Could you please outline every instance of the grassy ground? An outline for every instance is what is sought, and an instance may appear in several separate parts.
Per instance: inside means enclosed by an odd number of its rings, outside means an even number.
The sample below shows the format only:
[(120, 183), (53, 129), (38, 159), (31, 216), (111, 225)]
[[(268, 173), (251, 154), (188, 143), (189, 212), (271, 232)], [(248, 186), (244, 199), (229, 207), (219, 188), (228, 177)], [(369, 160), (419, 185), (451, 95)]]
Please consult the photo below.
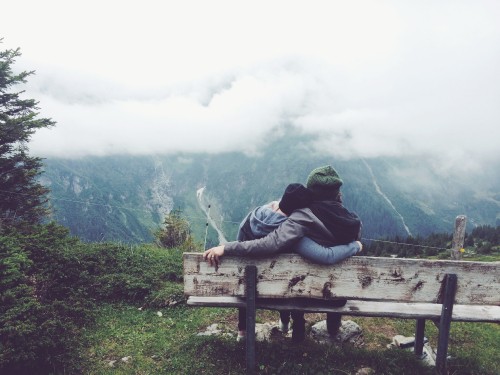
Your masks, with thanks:
[[(234, 328), (236, 317), (235, 309), (193, 308), (181, 303), (177, 306), (159, 309), (140, 309), (135, 306), (116, 304), (101, 305), (97, 325), (86, 332), (81, 354), (84, 360), (84, 372), (91, 374), (245, 374), (245, 345), (236, 342)], [(362, 327), (366, 343), (360, 348), (344, 345), (340, 347), (317, 344), (308, 338), (302, 344), (295, 344), (281, 336), (268, 343), (258, 343), (256, 349), (258, 374), (354, 374), (363, 367), (373, 368), (376, 374), (433, 374), (435, 370), (424, 366), (407, 351), (385, 348), (395, 334), (411, 336), (414, 332), (414, 322), (394, 319), (352, 318)], [(492, 324), (453, 323), (449, 350), (450, 360), (450, 374), (500, 374), (500, 326)], [(196, 334), (215, 322), (226, 331), (231, 332), (231, 336), (197, 336)], [(276, 321), (278, 313), (268, 312), (259, 312), (257, 322)], [(435, 349), (437, 330), (431, 323), (426, 326), (426, 335)], [(320, 314), (307, 314), (309, 324), (325, 318)]]
[[(245, 345), (235, 341), (237, 313), (235, 309), (188, 307), (182, 297), (182, 283), (167, 280), (160, 289), (155, 291), (145, 307), (135, 306), (128, 304), (101, 304), (98, 308), (96, 325), (87, 328), (81, 342), (80, 355), (83, 374), (245, 374)], [(434, 369), (425, 366), (408, 351), (386, 348), (395, 335), (413, 336), (415, 327), (414, 320), (343, 317), (357, 322), (363, 330), (364, 344), (359, 347), (345, 344), (341, 346), (321, 345), (308, 338), (303, 343), (293, 344), (290, 339), (275, 334), (271, 342), (256, 344), (257, 371), (260, 374), (355, 374), (361, 369), (367, 367), (374, 370), (373, 374), (435, 374)], [(453, 322), (451, 328), (449, 347), (449, 374), (460, 375), (487, 375), (500, 374), (500, 325), (485, 323), (459, 323)], [(215, 322), (228, 335), (216, 336), (202, 336), (196, 335)], [(428, 320), (425, 332), (432, 347), (436, 348), (438, 329)], [(278, 313), (269, 311), (258, 311), (257, 322), (277, 322)], [(324, 319), (324, 314), (306, 314), (308, 325)], [(500, 253), (486, 259), (483, 255), (476, 260), (500, 261)], [(171, 252), (173, 265), (180, 261), (180, 253)]]

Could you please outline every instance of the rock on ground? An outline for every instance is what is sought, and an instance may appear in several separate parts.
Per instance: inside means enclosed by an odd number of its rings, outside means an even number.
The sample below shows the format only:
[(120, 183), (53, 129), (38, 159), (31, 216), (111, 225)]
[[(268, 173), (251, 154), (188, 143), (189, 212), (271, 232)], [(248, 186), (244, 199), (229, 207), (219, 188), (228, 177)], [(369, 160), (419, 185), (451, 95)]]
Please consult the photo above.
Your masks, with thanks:
[[(399, 335), (394, 336), (391, 344), (387, 345), (388, 348), (395, 348), (404, 349), (410, 351), (414, 351), (414, 343), (415, 339), (413, 336), (407, 337)], [(436, 354), (432, 348), (429, 343), (424, 341), (425, 343), (423, 347), (423, 354), (421, 358), (420, 358), (423, 362), (429, 366), (435, 366)]]
[[(326, 344), (336, 344), (348, 342), (354, 345), (359, 346), (363, 345), (363, 336), (361, 328), (351, 320), (343, 321), (337, 334), (333, 337), (329, 335), (326, 325), (326, 320), (323, 320), (312, 326), (310, 335), (312, 339), (319, 343)], [(262, 324), (256, 323), (256, 341), (260, 342), (265, 341), (271, 341), (273, 335), (283, 335), (286, 337), (292, 337), (292, 329), (286, 334), (281, 333), (277, 324), (265, 323)], [(218, 324), (212, 324), (203, 331), (196, 335), (203, 336), (221, 335), (228, 336), (232, 336), (236, 335), (233, 331), (229, 331), (219, 328)]]
[(360, 346), (364, 343), (362, 330), (360, 326), (354, 322), (350, 320), (342, 321), (341, 327), (339, 329), (338, 333), (333, 337), (328, 333), (327, 328), (326, 320), (324, 320), (319, 322), (312, 326), (311, 331), (311, 337), (319, 343), (327, 343), (331, 344), (340, 343), (344, 343), (348, 342), (356, 346)]
[(256, 325), (256, 341), (262, 342), (263, 341), (270, 341), (273, 330), (274, 329), (276, 329), (276, 325), (273, 325), (269, 323), (259, 324), (258, 322)]
[(356, 375), (370, 375), (375, 374), (375, 370), (371, 368), (365, 367), (360, 369), (356, 372)]
[(208, 326), (204, 332), (200, 332), (196, 335), (201, 336), (205, 336), (220, 335), (222, 332), (222, 330), (218, 328), (218, 324), (213, 324), (209, 326)]

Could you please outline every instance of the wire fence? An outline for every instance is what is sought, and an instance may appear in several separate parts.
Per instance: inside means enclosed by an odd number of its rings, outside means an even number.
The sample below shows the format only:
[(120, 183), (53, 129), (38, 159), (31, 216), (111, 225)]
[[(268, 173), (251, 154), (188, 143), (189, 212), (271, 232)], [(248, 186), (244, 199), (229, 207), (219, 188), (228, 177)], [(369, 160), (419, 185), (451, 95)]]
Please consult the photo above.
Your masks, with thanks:
[[(56, 198), (51, 196), (49, 200), (54, 201), (61, 201), (85, 205), (98, 206), (108, 208), (113, 208), (121, 210), (135, 211), (136, 212), (151, 213), (151, 210), (129, 207), (117, 205), (109, 204), (97, 203), (91, 202), (87, 200), (78, 200), (66, 198)], [(450, 250), (446, 248), (423, 245), (377, 239), (363, 237), (362, 240), (376, 242), (415, 247), (432, 249), (443, 250)], [(183, 215), (184, 218), (189, 221), (198, 220), (203, 221), (208, 229), (208, 222), (206, 217), (199, 216)], [(217, 219), (217, 222), (230, 224), (239, 226), (240, 222), (228, 220), (221, 219)], [(0, 190), (1, 193), (6, 193), (23, 196), (34, 196), (34, 195), (23, 193)], [(3, 220), (8, 219), (10, 218), (3, 218)]]

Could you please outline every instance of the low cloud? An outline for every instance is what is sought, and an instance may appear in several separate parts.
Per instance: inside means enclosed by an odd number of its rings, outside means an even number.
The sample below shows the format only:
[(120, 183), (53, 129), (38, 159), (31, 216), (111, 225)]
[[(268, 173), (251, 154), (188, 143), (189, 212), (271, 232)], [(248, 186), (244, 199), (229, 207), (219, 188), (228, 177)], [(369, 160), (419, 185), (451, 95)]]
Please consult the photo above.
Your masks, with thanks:
[[(342, 158), (363, 157), (427, 155), (444, 169), (459, 162), (473, 168), (485, 160), (498, 161), (498, 140), (500, 136), (500, 49), (500, 5), (489, 1), (466, 2), (446, 1), (430, 4), (401, 1), (361, 2), (357, 5), (348, 5), (344, 2), (319, 2), (305, 7), (284, 2), (279, 7), (257, 2), (242, 11), (227, 2), (216, 1), (199, 9), (203, 17), (193, 14), (190, 7), (165, 2), (164, 9), (121, 7), (123, 18), (116, 19), (113, 34), (106, 31), (115, 7), (105, 6), (90, 30), (76, 19), (64, 21), (68, 37), (58, 29), (52, 30), (43, 51), (33, 32), (18, 40), (27, 56), (19, 64), (38, 71), (26, 87), (27, 95), (40, 101), (41, 114), (57, 121), (56, 128), (38, 131), (32, 138), (31, 149), (34, 154), (46, 157), (75, 157), (90, 155), (241, 151), (255, 154), (272, 134), (286, 125), (320, 137), (315, 146)], [(24, 30), (13, 22), (9, 27), (21, 36)], [(128, 19), (137, 20), (137, 28), (129, 29)], [(69, 52), (61, 53), (59, 45), (68, 45)], [(161, 14), (170, 16), (167, 23)]]
[[(489, 84), (471, 93), (466, 69), (442, 76), (442, 72), (420, 76), (417, 65), (409, 64), (406, 74), (417, 73), (416, 79), (404, 78), (383, 69), (374, 74), (363, 72), (341, 72), (313, 61), (285, 61), (237, 72), (229, 72), (218, 79), (202, 80), (164, 89), (137, 91), (97, 82), (80, 82), (48, 80), (29, 93), (40, 99), (43, 114), (59, 122), (55, 128), (41, 131), (33, 137), (32, 152), (45, 156), (62, 156), (101, 155), (122, 153), (141, 154), (178, 152), (217, 152), (230, 151), (255, 152), (266, 138), (280, 126), (287, 125), (299, 128), (305, 133), (320, 134), (325, 147), (337, 156), (346, 158), (427, 154), (438, 154), (450, 158), (467, 159), (478, 154), (488, 159), (496, 157), (500, 131), (497, 125), (500, 118), (500, 82), (494, 74), (488, 77)], [(464, 86), (456, 90), (449, 86)]]

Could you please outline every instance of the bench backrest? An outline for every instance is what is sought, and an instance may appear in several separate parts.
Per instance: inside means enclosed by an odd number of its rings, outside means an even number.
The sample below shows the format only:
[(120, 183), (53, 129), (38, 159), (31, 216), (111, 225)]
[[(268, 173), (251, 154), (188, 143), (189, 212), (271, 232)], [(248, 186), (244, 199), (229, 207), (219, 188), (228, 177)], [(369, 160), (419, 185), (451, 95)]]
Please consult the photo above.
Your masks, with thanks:
[(323, 299), (332, 299), (345, 298), (355, 300), (394, 301), (407, 302), (440, 303), (442, 298), (445, 274), (457, 274), (458, 282), (455, 303), (460, 304), (500, 305), (500, 263), (390, 258), (355, 256), (333, 266), (320, 265), (308, 261), (297, 255), (291, 254), (284, 254), (271, 258), (249, 258), (224, 256), (219, 266), (215, 268), (204, 261), (201, 253), (184, 253), (184, 291), (187, 296), (245, 296), (245, 265), (257, 265), (257, 294), (259, 298), (280, 298), (303, 297)]

